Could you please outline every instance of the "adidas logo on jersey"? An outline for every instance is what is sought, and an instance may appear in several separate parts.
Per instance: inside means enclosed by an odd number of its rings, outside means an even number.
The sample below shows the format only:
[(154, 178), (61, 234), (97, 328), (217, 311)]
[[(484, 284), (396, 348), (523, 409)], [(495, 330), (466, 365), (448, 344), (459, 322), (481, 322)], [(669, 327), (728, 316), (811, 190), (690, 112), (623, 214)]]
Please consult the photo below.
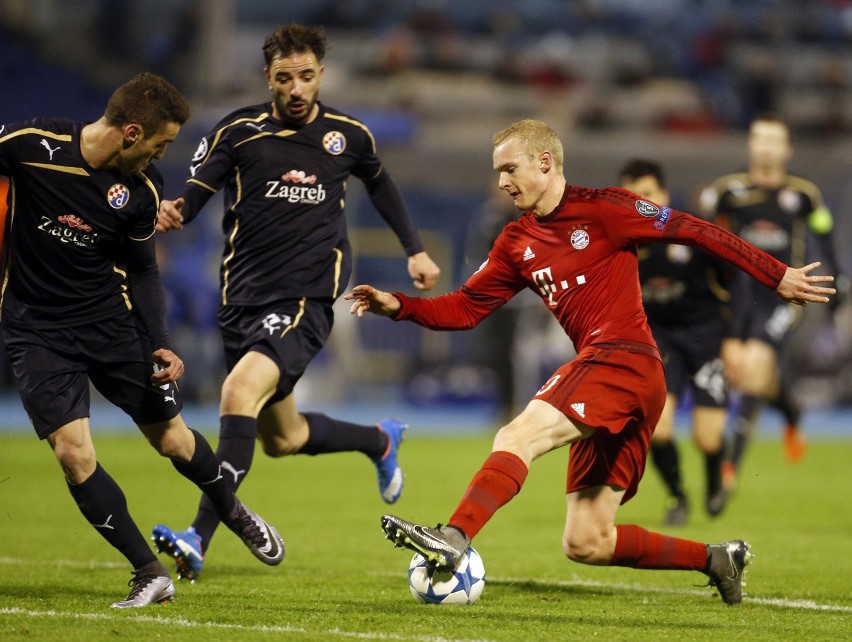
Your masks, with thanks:
[(572, 402), (571, 407), (581, 418), (585, 418), (585, 404), (578, 402), (573, 404)]
[(535, 256), (535, 255), (529, 246), (527, 246), (525, 250), (523, 255), (523, 259), (524, 261), (528, 261), (536, 257)]

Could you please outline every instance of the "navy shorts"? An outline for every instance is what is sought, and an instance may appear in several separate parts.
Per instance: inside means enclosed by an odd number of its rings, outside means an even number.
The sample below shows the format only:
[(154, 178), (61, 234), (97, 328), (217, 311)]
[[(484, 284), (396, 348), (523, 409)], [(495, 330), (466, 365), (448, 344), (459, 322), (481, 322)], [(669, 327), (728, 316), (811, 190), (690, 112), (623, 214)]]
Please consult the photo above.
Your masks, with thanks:
[(742, 340), (756, 339), (768, 344), (779, 351), (790, 333), (796, 326), (800, 318), (800, 311), (798, 306), (786, 303), (780, 303), (776, 300), (772, 305), (754, 305), (749, 311)]
[(270, 405), (290, 395), (310, 362), (325, 345), (333, 324), (333, 301), (302, 298), (285, 300), (262, 306), (222, 306), (219, 312), (219, 324), (224, 346), (226, 367), (229, 373), (248, 351), (257, 351), (271, 358), (279, 368), (280, 374), (276, 391), (266, 405)]
[(751, 339), (758, 340), (770, 345), (778, 352), (801, 319), (801, 307), (780, 301), (774, 291), (762, 287), (755, 282), (747, 282), (747, 287), (736, 288), (733, 294), (734, 298), (731, 303), (734, 313), (736, 337), (744, 341)]
[(709, 407), (725, 407), (727, 403), (727, 390), (720, 353), (724, 330), (723, 322), (720, 317), (704, 323), (685, 326), (668, 326), (657, 324), (651, 325), (653, 335), (662, 355), (665, 368), (666, 387), (670, 393), (680, 396), (686, 392), (687, 386), (691, 386), (695, 405)]
[(156, 368), (152, 360), (150, 344), (146, 334), (132, 315), (117, 319), (105, 319), (89, 325), (66, 328), (36, 329), (4, 326), (4, 341), (23, 404), (39, 437), (43, 439), (59, 428), (74, 420), (90, 416), (90, 382), (105, 398), (128, 414), (137, 425), (165, 422), (178, 415), (182, 407), (182, 401), (177, 387), (172, 383), (160, 386), (153, 384), (150, 379)]

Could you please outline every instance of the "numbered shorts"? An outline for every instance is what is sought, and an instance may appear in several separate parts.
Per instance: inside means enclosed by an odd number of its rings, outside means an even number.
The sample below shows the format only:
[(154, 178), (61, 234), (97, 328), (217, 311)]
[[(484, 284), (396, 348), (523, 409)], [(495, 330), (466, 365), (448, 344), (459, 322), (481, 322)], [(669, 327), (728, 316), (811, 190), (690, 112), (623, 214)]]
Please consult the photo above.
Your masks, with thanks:
[(661, 352), (665, 369), (665, 378), (668, 391), (679, 396), (691, 388), (695, 405), (705, 407), (726, 407), (728, 397), (722, 362), (720, 357), (721, 345), (724, 334), (724, 321), (719, 318), (700, 324), (691, 324), (687, 326), (666, 326), (658, 324), (652, 324), (653, 336)]
[(158, 423), (170, 420), (179, 414), (183, 404), (178, 389), (174, 384), (159, 386), (150, 381), (155, 369), (147, 336), (132, 315), (118, 319), (106, 319), (84, 326), (50, 329), (34, 329), (4, 326), (4, 341), (23, 404), (39, 437), (44, 439), (57, 429), (74, 420), (90, 416), (90, 381), (105, 398), (128, 414), (137, 425)]
[(799, 307), (786, 303), (779, 303), (775, 300), (774, 305), (754, 306), (749, 313), (743, 339), (756, 339), (773, 346), (776, 351), (780, 350), (789, 334), (797, 324), (800, 318), (800, 312)]
[(582, 349), (574, 360), (560, 367), (534, 397), (552, 405), (572, 420), (595, 429), (594, 435), (571, 444), (567, 480), (567, 493), (594, 487), (608, 485), (626, 490), (620, 503), (625, 503), (635, 495), (644, 471), (651, 436), (662, 412), (666, 396), (664, 372), (656, 347), (636, 342), (620, 341), (592, 345)]
[(275, 392), (265, 406), (268, 406), (289, 396), (310, 362), (325, 345), (333, 324), (332, 300), (302, 299), (286, 300), (264, 306), (222, 306), (219, 312), (219, 323), (225, 351), (226, 368), (229, 373), (241, 358), (250, 351), (260, 352), (274, 361), (279, 368), (280, 376)]
[(749, 287), (742, 290), (736, 290), (734, 294), (735, 298), (731, 303), (734, 313), (736, 337), (742, 340), (755, 339), (768, 344), (779, 351), (789, 335), (801, 319), (801, 307), (780, 301), (774, 291), (761, 287), (755, 283), (748, 283)]

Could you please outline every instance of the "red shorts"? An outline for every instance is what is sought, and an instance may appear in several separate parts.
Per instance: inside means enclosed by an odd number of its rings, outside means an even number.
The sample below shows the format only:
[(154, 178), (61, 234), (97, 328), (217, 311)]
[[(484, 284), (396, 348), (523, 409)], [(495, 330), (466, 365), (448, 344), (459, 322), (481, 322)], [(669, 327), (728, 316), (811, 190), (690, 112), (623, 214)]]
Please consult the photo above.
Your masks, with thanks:
[(610, 485), (626, 490), (622, 504), (635, 495), (644, 471), (651, 436), (662, 412), (666, 397), (664, 370), (655, 346), (633, 342), (621, 341), (589, 346), (583, 349), (574, 360), (560, 367), (534, 397), (556, 407), (571, 420), (596, 429), (594, 435), (571, 444), (567, 481), (567, 493), (598, 486)]

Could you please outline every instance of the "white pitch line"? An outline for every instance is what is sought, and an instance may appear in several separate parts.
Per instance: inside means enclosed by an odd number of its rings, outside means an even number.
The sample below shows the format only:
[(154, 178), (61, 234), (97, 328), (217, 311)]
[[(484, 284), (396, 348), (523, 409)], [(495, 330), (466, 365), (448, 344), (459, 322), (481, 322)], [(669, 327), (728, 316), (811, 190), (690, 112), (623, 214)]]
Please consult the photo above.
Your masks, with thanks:
[(184, 617), (169, 617), (142, 615), (123, 617), (107, 613), (70, 613), (52, 610), (40, 611), (15, 608), (0, 608), (0, 616), (7, 615), (78, 620), (92, 620), (116, 622), (161, 624), (171, 627), (176, 627), (241, 631), (278, 634), (283, 633), (291, 633), (311, 635), (334, 636), (370, 640), (413, 640), (419, 642), (491, 642), (484, 639), (476, 639), (460, 640), (456, 638), (450, 639), (438, 636), (418, 636), (358, 631), (347, 631), (336, 628), (321, 630), (316, 630), (292, 626), (266, 625), (246, 625), (190, 620)]
[[(529, 584), (537, 586), (558, 586), (570, 587), (574, 586), (647, 593), (673, 594), (686, 595), (709, 596), (712, 589), (682, 589), (648, 586), (635, 583), (616, 583), (582, 579), (575, 576), (572, 580), (541, 580), (525, 578), (486, 578), (502, 584)], [(751, 603), (784, 608), (847, 613), (852, 613), (852, 606), (841, 605), (821, 604), (812, 600), (777, 598), (750, 597), (744, 590), (744, 603)]]
[[(710, 589), (683, 589), (649, 586), (637, 583), (623, 583), (588, 580), (574, 576), (569, 580), (543, 580), (539, 579), (495, 577), (489, 576), (488, 580), (502, 584), (529, 584), (538, 586), (565, 587), (585, 587), (641, 593), (675, 594), (680, 595), (711, 596)], [(745, 590), (744, 602), (781, 608), (831, 612), (852, 613), (852, 606), (828, 604), (821, 604), (812, 600), (798, 599), (751, 597)], [(5, 557), (0, 557), (0, 565), (32, 565), (36, 564), (77, 568), (127, 568), (128, 564), (117, 562), (103, 562), (88, 560), (40, 560)], [(370, 573), (375, 576), (399, 578), (397, 573)]]

